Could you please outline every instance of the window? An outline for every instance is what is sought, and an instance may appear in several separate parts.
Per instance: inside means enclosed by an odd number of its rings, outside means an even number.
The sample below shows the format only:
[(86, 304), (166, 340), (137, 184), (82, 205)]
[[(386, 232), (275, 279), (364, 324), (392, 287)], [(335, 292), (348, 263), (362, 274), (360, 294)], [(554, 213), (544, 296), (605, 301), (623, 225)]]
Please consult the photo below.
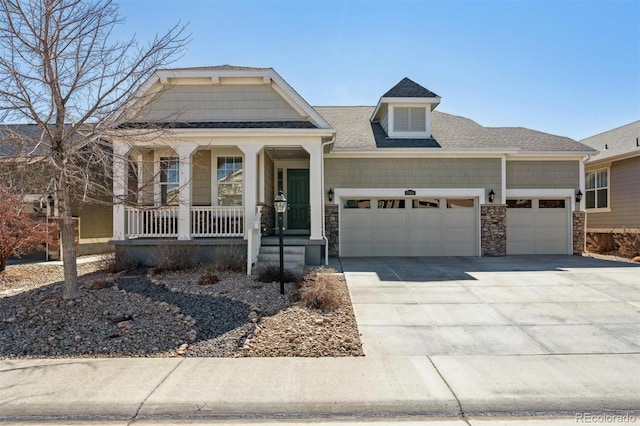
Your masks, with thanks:
[(473, 208), (474, 206), (474, 199), (448, 199), (447, 202), (447, 208)]
[(589, 209), (608, 208), (608, 175), (609, 169), (605, 168), (592, 171), (586, 172), (586, 208)]
[(360, 199), (346, 199), (344, 200), (343, 201), (343, 209), (367, 209), (371, 208), (371, 200), (367, 199), (366, 200)]
[(426, 108), (422, 107), (394, 107), (394, 125), (393, 132), (426, 132)]
[(242, 157), (218, 157), (217, 164), (218, 203), (219, 206), (241, 206), (243, 201), (242, 196), (243, 176)]
[(377, 201), (378, 209), (388, 209), (405, 208), (405, 200), (403, 199), (381, 199)]
[(538, 207), (541, 209), (545, 208), (546, 209), (564, 209), (565, 207), (565, 200), (563, 199), (550, 199), (546, 200), (540, 199), (539, 202)]
[(174, 205), (178, 203), (179, 183), (179, 159), (176, 157), (160, 157), (160, 182), (161, 204), (164, 205)]
[(530, 199), (519, 200), (513, 199), (508, 199), (507, 202), (507, 208), (511, 209), (512, 208), (518, 208), (531, 209), (532, 207), (532, 200)]
[(422, 208), (439, 208), (440, 204), (440, 200), (438, 199), (413, 199), (412, 207), (415, 209)]

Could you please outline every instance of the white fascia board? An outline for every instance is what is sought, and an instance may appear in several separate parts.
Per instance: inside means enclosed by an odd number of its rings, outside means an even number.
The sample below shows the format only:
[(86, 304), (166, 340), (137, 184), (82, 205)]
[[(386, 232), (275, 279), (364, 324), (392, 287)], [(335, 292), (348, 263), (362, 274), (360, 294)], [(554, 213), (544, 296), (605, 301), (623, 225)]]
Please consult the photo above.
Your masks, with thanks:
[[(409, 187), (405, 188), (334, 188), (334, 193), (337, 200), (348, 197), (396, 197), (400, 198), (411, 197), (447, 197), (451, 198), (455, 197), (459, 198), (464, 197), (478, 198), (480, 204), (485, 204), (485, 188), (426, 188)], [(406, 190), (411, 190), (415, 191), (415, 195), (408, 196), (404, 194)]]
[(489, 151), (471, 151), (467, 150), (463, 151), (427, 151), (432, 148), (422, 148), (420, 149), (382, 149), (375, 151), (360, 151), (338, 152), (331, 152), (325, 155), (326, 158), (416, 158), (414, 157), (427, 158), (500, 158), (504, 155), (510, 153), (503, 150)]
[(377, 104), (370, 118), (370, 121), (373, 122), (382, 104), (382, 99), (380, 99), (380, 100)]
[(586, 166), (589, 167), (600, 164), (605, 163), (611, 163), (615, 161), (620, 161), (640, 156), (640, 147), (637, 152), (629, 152), (621, 154), (600, 159), (590, 159), (586, 161)]
[(564, 151), (562, 152), (546, 152), (524, 153), (520, 152), (507, 154), (507, 161), (529, 161), (552, 160), (565, 160), (563, 161), (571, 160), (582, 161), (589, 153), (571, 151), (569, 152)]
[(563, 188), (559, 189), (506, 189), (506, 196), (509, 198), (551, 198), (555, 197), (562, 198), (571, 198), (572, 200), (575, 195), (577, 188)]
[(324, 137), (332, 137), (336, 132), (332, 130), (322, 129), (160, 129), (155, 132), (151, 131), (148, 135), (143, 134), (139, 135), (140, 130), (122, 130), (122, 134), (129, 134), (131, 138), (153, 140), (164, 137), (165, 138), (173, 137), (187, 139), (192, 138), (213, 137), (248, 137), (252, 138), (259, 137), (315, 137), (319, 138)]
[(585, 164), (585, 169), (586, 171), (590, 171), (602, 169), (609, 168), (611, 167), (612, 163), (611, 161), (601, 161), (603, 162), (595, 163), (589, 163)]
[(322, 129), (332, 129), (331, 125), (323, 118), (276, 72), (270, 69), (269, 73), (272, 80), (272, 87), (292, 105), (297, 110), (299, 107), (304, 113), (300, 115), (306, 115), (315, 125)]
[(441, 99), (440, 97), (381, 97), (379, 103), (398, 104), (436, 104), (440, 103)]

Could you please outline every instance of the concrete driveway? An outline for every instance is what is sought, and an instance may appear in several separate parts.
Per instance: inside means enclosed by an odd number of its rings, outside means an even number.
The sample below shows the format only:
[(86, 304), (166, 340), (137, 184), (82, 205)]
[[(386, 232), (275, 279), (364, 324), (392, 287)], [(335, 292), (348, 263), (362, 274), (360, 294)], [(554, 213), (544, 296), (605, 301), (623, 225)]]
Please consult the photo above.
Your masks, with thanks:
[(501, 355), (580, 354), (617, 354), (640, 353), (640, 265), (574, 256), (510, 256), (498, 258), (454, 257), (426, 258), (341, 258), (366, 356)]

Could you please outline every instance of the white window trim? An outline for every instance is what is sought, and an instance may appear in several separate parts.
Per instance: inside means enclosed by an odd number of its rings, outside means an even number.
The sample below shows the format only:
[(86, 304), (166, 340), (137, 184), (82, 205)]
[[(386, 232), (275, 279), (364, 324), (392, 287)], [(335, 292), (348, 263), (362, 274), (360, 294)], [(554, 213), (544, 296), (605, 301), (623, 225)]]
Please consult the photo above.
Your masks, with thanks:
[(246, 176), (245, 175), (246, 160), (244, 154), (229, 154), (217, 153), (215, 156), (215, 163), (212, 164), (212, 171), (213, 169), (212, 178), (212, 206), (219, 206), (218, 193), (219, 184), (217, 176), (218, 168), (218, 162), (219, 158), (240, 157), (242, 160), (242, 166), (243, 178), (241, 184), (241, 195), (243, 200), (242, 205), (244, 205), (245, 181)]
[[(611, 177), (610, 164), (609, 166), (592, 169), (585, 171), (585, 189), (584, 193), (585, 207), (585, 211), (591, 213), (606, 213), (611, 212)], [(604, 189), (605, 187), (591, 189), (587, 189), (587, 183), (586, 174), (592, 172), (596, 173), (602, 170), (607, 170), (607, 187), (606, 185), (607, 193), (607, 207), (597, 208), (599, 207), (591, 208), (586, 207), (586, 199), (587, 191), (596, 191), (599, 189)], [(597, 199), (596, 202), (597, 205)]]
[[(390, 104), (388, 110), (388, 134), (390, 138), (429, 138), (431, 134), (431, 119), (430, 112), (431, 114), (430, 106), (426, 104)], [(397, 131), (395, 129), (395, 108), (424, 108), (425, 116), (425, 131), (421, 132)]]

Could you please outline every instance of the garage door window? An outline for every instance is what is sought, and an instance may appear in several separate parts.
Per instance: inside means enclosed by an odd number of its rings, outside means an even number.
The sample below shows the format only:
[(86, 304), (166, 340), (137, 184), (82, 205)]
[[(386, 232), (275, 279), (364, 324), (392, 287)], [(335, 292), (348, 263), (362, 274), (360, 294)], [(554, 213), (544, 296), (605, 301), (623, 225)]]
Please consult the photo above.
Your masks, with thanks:
[(507, 200), (507, 208), (521, 208), (528, 209), (532, 208), (532, 200), (517, 200), (513, 199), (511, 200)]
[(565, 208), (565, 200), (563, 199), (559, 199), (555, 200), (539, 200), (539, 202), (538, 207), (542, 209), (542, 208), (563, 209)]
[(371, 208), (371, 200), (367, 199), (347, 199), (343, 200), (343, 208), (346, 209), (367, 209)]
[(447, 208), (473, 208), (474, 206), (474, 199), (448, 199), (447, 202)]
[(438, 199), (413, 199), (412, 202), (412, 206), (414, 209), (429, 208), (439, 208), (440, 206), (440, 200)]
[(404, 209), (405, 207), (405, 200), (403, 199), (380, 199), (377, 203), (378, 209), (399, 209), (397, 208)]

